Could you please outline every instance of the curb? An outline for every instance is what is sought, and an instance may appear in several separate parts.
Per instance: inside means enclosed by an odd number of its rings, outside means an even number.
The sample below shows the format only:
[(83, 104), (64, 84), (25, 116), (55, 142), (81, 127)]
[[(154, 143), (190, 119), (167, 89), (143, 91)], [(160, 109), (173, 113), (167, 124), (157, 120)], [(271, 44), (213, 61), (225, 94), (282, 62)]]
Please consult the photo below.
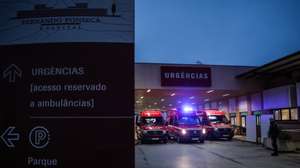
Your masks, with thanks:
[[(237, 141), (244, 142), (256, 145), (260, 145), (262, 147), (267, 150), (272, 150), (272, 149), (267, 147), (262, 143), (258, 143), (250, 141), (240, 139), (232, 137), (234, 138), (231, 140)], [(279, 153), (293, 153), (300, 154), (300, 150), (295, 150), (297, 151), (279, 151)]]
[(243, 142), (245, 142), (257, 145), (264, 145), (262, 143), (258, 143), (254, 142), (241, 139), (237, 138), (234, 138), (233, 136), (232, 140)]

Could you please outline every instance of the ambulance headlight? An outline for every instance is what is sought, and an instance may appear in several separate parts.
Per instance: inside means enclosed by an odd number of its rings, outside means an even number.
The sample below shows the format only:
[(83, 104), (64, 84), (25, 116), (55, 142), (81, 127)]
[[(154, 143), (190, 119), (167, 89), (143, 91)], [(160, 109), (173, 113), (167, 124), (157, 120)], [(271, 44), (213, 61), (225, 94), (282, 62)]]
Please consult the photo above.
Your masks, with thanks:
[(185, 135), (187, 133), (185, 129), (182, 129), (181, 131), (182, 135)]
[(218, 128), (214, 128), (214, 131), (218, 131)]
[(206, 129), (204, 127), (202, 130), (202, 134), (206, 134)]
[(166, 134), (168, 132), (165, 130), (163, 130), (163, 134)]

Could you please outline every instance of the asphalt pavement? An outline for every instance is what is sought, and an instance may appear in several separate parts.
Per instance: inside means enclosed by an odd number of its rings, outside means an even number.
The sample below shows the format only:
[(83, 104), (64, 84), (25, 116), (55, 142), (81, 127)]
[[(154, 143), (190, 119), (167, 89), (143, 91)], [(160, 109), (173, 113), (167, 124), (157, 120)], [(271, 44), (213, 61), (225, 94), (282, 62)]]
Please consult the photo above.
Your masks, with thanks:
[(236, 141), (215, 140), (213, 141), (207, 141), (203, 144), (197, 143), (178, 144), (174, 142), (171, 142), (167, 144), (152, 143), (146, 144), (139, 144), (135, 146), (135, 167), (138, 168), (296, 168), (300, 167), (300, 153), (281, 153), (276, 157), (270, 155), (272, 151), (266, 149), (259, 145), (246, 142)]

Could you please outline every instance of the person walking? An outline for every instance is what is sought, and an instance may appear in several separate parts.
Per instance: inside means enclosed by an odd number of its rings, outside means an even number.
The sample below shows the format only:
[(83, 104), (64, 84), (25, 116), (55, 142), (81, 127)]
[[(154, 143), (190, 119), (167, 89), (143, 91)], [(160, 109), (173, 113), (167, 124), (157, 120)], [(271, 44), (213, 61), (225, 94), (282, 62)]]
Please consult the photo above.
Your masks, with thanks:
[(268, 135), (271, 139), (272, 142), (273, 152), (271, 155), (272, 156), (278, 156), (278, 151), (277, 140), (279, 133), (279, 129), (277, 123), (273, 120), (275, 119), (270, 119), (270, 125)]

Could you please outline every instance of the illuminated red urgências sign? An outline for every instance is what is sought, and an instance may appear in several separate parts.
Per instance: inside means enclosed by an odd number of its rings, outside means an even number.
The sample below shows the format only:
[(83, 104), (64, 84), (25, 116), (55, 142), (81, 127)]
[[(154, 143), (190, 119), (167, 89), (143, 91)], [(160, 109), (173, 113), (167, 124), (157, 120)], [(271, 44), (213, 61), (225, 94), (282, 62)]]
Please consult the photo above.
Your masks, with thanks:
[(206, 114), (209, 115), (225, 115), (225, 112), (216, 110), (205, 110)]
[(162, 66), (161, 69), (161, 86), (175, 86), (196, 87), (207, 87), (211, 86), (211, 69), (208, 67), (184, 67), (166, 66)]
[(144, 117), (161, 117), (162, 115), (160, 111), (148, 110), (141, 112), (141, 116)]

